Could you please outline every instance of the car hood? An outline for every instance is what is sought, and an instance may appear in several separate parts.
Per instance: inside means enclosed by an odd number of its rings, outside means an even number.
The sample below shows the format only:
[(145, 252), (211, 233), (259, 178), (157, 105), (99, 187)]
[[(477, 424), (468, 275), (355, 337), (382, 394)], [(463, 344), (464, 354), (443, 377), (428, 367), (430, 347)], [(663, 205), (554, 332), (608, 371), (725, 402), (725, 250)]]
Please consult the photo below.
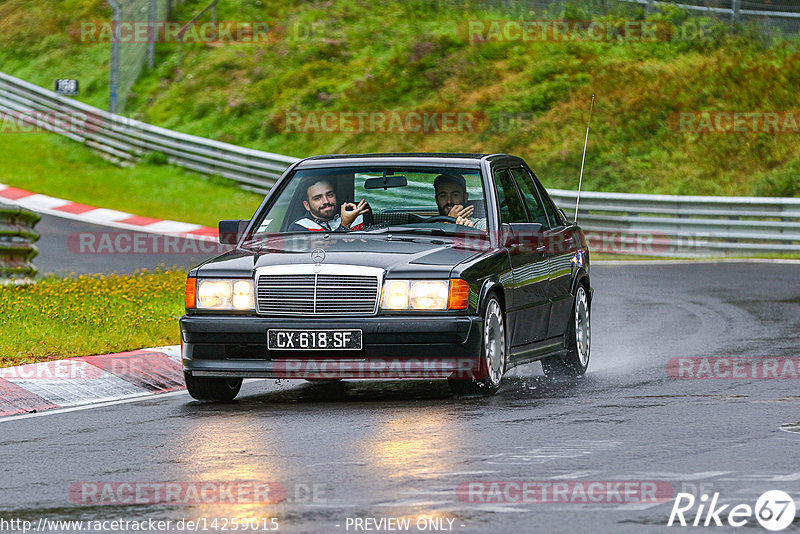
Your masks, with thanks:
[(477, 255), (479, 251), (464, 246), (463, 241), (449, 237), (429, 236), (390, 235), (342, 234), (329, 233), (321, 235), (294, 234), (275, 237), (248, 248), (238, 248), (204, 263), (196, 269), (197, 276), (251, 276), (256, 268), (266, 266), (316, 263), (312, 258), (312, 252), (320, 248), (325, 253), (324, 264), (331, 264), (376, 267), (384, 269), (393, 276), (448, 276), (454, 266)]

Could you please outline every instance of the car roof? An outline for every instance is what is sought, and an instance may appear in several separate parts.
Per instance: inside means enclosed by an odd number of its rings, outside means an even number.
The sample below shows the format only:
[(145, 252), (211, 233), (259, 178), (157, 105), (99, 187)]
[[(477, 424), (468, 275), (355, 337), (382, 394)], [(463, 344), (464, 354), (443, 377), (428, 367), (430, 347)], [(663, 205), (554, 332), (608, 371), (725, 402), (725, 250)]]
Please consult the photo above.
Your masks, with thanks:
[(314, 156), (300, 161), (297, 165), (296, 169), (309, 168), (316, 168), (329, 166), (366, 165), (378, 165), (395, 164), (420, 166), (424, 165), (437, 166), (448, 166), (479, 167), (482, 160), (494, 161), (500, 159), (510, 159), (515, 161), (522, 162), (521, 158), (504, 154), (456, 153), (373, 153), (369, 154), (337, 154)]

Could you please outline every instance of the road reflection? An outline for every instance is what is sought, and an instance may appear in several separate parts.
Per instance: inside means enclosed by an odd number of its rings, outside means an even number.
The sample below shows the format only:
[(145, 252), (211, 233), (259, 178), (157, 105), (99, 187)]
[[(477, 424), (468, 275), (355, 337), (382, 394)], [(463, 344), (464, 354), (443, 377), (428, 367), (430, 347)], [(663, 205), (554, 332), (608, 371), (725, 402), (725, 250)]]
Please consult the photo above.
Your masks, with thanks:
[(297, 477), (283, 457), (286, 452), (276, 438), (270, 432), (264, 432), (263, 419), (257, 414), (249, 414), (245, 412), (231, 413), (220, 405), (199, 405), (185, 409), (190, 420), (169, 448), (175, 452), (175, 460), (181, 467), (177, 482), (197, 485), (200, 489), (205, 484), (213, 490), (201, 495), (199, 503), (188, 492), (181, 503), (166, 503), (186, 505), (184, 517), (194, 519), (203, 517), (234, 518), (259, 518), (271, 516), (286, 500), (289, 489), (284, 482)]

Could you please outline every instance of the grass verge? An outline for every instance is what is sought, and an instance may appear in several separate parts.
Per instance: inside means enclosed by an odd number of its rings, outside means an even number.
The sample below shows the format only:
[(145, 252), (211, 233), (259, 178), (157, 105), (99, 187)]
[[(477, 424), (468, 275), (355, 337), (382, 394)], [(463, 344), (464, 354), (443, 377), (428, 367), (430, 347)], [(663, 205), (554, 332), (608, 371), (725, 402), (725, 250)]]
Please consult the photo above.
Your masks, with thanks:
[(121, 352), (148, 347), (179, 344), (180, 340), (178, 319), (184, 312), (182, 295), (186, 278), (186, 271), (142, 271), (132, 275), (99, 275), (64, 278), (48, 277), (30, 286), (0, 286), (0, 363), (1, 367), (81, 356)]
[(250, 219), (264, 197), (240, 189), (234, 185), (174, 166), (143, 162), (134, 167), (122, 168), (112, 165), (90, 150), (73, 141), (54, 134), (5, 134), (0, 135), (0, 183), (85, 204), (122, 211), (144, 216), (195, 223), (215, 227), (220, 219)]

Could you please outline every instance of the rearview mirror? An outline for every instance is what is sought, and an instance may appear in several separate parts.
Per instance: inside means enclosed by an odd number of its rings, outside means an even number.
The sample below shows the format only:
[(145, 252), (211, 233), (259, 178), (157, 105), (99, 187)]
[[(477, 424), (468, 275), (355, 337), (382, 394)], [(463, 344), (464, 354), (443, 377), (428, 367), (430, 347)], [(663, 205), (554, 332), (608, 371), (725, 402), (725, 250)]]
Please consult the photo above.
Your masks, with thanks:
[(373, 189), (383, 189), (385, 190), (389, 188), (403, 187), (407, 185), (407, 177), (400, 175), (395, 176), (386, 176), (366, 179), (364, 183), (364, 188), (368, 190)]
[(221, 220), (218, 225), (219, 233), (219, 244), (231, 244), (235, 245), (243, 234), (250, 221), (248, 220)]

